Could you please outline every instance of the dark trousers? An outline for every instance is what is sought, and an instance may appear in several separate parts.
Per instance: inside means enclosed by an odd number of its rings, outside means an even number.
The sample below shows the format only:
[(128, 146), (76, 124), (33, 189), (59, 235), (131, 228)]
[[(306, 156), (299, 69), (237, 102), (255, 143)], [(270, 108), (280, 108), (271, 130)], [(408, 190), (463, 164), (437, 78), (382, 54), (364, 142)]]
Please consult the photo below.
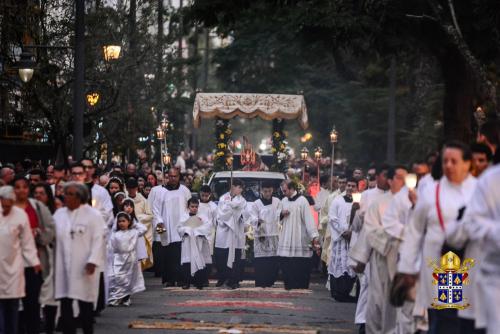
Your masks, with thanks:
[[(61, 304), (61, 313), (60, 318), (61, 326), (63, 334), (75, 334), (77, 327), (73, 312), (73, 299), (65, 298), (60, 300)], [(80, 318), (83, 331), (84, 334), (93, 334), (93, 304), (88, 302), (84, 302), (79, 300), (78, 303), (80, 311)]]
[(311, 258), (297, 257), (280, 257), (280, 266), (282, 271), (285, 289), (289, 290), (292, 289), (308, 289), (309, 285), (311, 270), (312, 262)]
[(0, 299), (0, 333), (4, 334), (17, 333), (18, 319), (19, 299)]
[(162, 276), (161, 272), (162, 266), (161, 264), (163, 263), (162, 254), (163, 254), (161, 250), (162, 247), (161, 242), (155, 241), (154, 240), (152, 245), (153, 261), (153, 268), (155, 276), (156, 277), (160, 277)]
[(339, 302), (356, 303), (357, 301), (357, 296), (359, 293), (359, 287), (356, 297), (351, 296), (350, 293), (356, 283), (356, 277), (351, 277), (345, 272), (344, 275), (338, 278), (333, 277), (333, 275), (330, 275), (330, 289), (331, 297), (335, 299), (335, 300)]
[(106, 296), (104, 278), (104, 273), (102, 272), (100, 273), (99, 284), (99, 290), (97, 303), (95, 311), (95, 315), (97, 316), (101, 313), (100, 312), (104, 310), (106, 306), (106, 302), (105, 298)]
[(485, 334), (487, 330), (483, 329), (474, 329), (474, 321), (457, 317), (459, 312), (455, 309), (442, 309), (444, 310), (428, 309), (429, 319), (429, 329), (428, 334)]
[(181, 270), (181, 242), (174, 242), (166, 246), (161, 246), (161, 251), (162, 255), (161, 264), (162, 283), (167, 283), (175, 284), (179, 285), (183, 283), (182, 275)]
[(192, 284), (199, 288), (203, 287), (203, 286), (208, 279), (208, 275), (207, 268), (202, 269), (197, 271), (194, 276), (191, 276), (191, 264), (189, 263), (184, 263), (183, 265), (182, 263), (183, 280), (185, 284)]
[(51, 334), (55, 332), (56, 326), (57, 306), (46, 305), (43, 307), (44, 325), (45, 333), (47, 334)]
[(275, 256), (276, 257), (264, 257), (254, 258), (253, 262), (255, 271), (255, 287), (272, 287), (277, 279), (279, 270), (279, 258)]
[(229, 250), (228, 248), (215, 248), (214, 251), (215, 260), (215, 264), (217, 271), (217, 279), (220, 281), (227, 282), (228, 285), (232, 285), (237, 284), (241, 281), (242, 269), (242, 263), (241, 259), (242, 251), (241, 249), (235, 249), (235, 257), (232, 268), (229, 268), (227, 265)]
[(26, 296), (22, 299), (23, 307), (23, 311), (20, 312), (19, 317), (19, 333), (38, 334), (40, 327), (40, 309), (39, 298), (42, 282), (43, 284), (41, 273), (35, 273), (33, 266), (32, 267), (25, 268), (25, 286)]

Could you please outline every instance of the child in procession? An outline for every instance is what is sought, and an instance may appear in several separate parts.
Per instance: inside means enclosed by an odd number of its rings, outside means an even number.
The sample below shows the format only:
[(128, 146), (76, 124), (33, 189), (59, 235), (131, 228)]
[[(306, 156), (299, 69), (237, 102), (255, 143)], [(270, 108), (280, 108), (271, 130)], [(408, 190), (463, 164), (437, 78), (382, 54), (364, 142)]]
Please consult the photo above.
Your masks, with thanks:
[(210, 252), (208, 239), (210, 234), (212, 224), (204, 217), (198, 214), (199, 202), (196, 198), (192, 198), (188, 200), (188, 212), (181, 217), (181, 223), (177, 229), (179, 234), (182, 238), (181, 253), (181, 261), (184, 284), (181, 288), (186, 289), (190, 289), (190, 283), (194, 284), (196, 288), (201, 290), (207, 280), (207, 265), (212, 262)]
[(111, 306), (120, 306), (118, 305), (129, 306), (131, 303), (131, 295), (145, 290), (144, 280), (141, 269), (140, 263), (137, 259), (137, 245), (139, 238), (144, 236), (146, 229), (142, 224), (134, 223), (132, 217), (127, 213), (122, 211), (117, 214), (116, 225), (109, 240), (109, 246), (112, 251), (112, 259), (110, 264), (109, 277), (109, 293), (108, 304)]
[[(204, 184), (200, 189), (199, 195), (200, 199), (199, 207), (198, 211), (198, 215), (209, 222), (211, 226), (210, 233), (208, 237), (209, 246), (210, 252), (210, 256), (213, 257), (214, 253), (214, 247), (216, 228), (216, 218), (217, 206), (212, 200), (212, 194), (210, 186)], [(203, 286), (208, 286), (208, 278), (211, 272), (211, 265), (207, 265), (207, 271), (206, 280)]]
[[(128, 214), (131, 218), (134, 225), (142, 225), (146, 230), (147, 227), (139, 222), (136, 216), (135, 211), (135, 205), (133, 200), (127, 197), (122, 204), (122, 211)], [(136, 252), (137, 250), (137, 261), (141, 262), (143, 260), (148, 258), (147, 250), (146, 245), (145, 236), (141, 236), (138, 238)]]

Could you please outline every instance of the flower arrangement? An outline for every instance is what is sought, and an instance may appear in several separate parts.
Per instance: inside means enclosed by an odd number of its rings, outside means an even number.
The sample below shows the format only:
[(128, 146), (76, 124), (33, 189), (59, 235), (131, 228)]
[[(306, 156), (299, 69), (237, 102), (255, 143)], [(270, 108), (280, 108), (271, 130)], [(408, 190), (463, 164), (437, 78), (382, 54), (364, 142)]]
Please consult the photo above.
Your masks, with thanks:
[(231, 137), (232, 131), (229, 120), (217, 119), (215, 128), (216, 144), (216, 150), (214, 156), (214, 164), (215, 170), (221, 171), (229, 169), (231, 160), (231, 154), (229, 146), (230, 141)]
[(271, 151), (273, 154), (273, 165), (271, 166), (271, 170), (281, 172), (286, 172), (288, 166), (287, 165), (289, 154), (288, 142), (286, 140), (286, 134), (284, 130), (284, 126), (285, 122), (281, 119), (274, 119), (273, 122), (272, 145)]

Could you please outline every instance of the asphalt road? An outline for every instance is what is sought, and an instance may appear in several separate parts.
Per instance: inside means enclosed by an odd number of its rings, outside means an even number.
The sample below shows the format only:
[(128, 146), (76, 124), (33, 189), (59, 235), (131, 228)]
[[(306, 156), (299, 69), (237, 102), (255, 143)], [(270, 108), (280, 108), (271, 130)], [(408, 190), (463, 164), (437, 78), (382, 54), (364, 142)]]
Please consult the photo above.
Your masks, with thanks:
[[(308, 290), (298, 290), (286, 291), (280, 282), (268, 289), (255, 288), (252, 281), (244, 281), (240, 289), (231, 290), (214, 287), (215, 281), (211, 281), (211, 287), (200, 291), (193, 288), (186, 290), (179, 288), (163, 288), (159, 279), (145, 273), (147, 290), (132, 297), (132, 306), (125, 307), (106, 308), (97, 320), (95, 328), (96, 333), (246, 333), (291, 333), (303, 334), (326, 333), (356, 333), (356, 327), (353, 323), (355, 308), (355, 304), (338, 303), (333, 301), (325, 287), (322, 279), (316, 278)], [(135, 324), (135, 328), (129, 328), (130, 324)]]

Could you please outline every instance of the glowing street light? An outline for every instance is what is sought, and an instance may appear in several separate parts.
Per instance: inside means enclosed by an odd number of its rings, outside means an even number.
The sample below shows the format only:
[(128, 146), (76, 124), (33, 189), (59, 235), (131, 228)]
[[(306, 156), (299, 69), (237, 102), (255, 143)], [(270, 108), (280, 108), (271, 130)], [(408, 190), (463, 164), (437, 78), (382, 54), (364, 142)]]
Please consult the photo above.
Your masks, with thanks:
[(159, 126), (156, 131), (156, 135), (158, 140), (163, 140), (165, 139), (165, 135), (164, 131), (161, 126)]
[(338, 141), (338, 133), (335, 128), (335, 125), (334, 125), (331, 132), (330, 133), (330, 141), (332, 145), (331, 159), (330, 178), (330, 183), (332, 186), (333, 178), (334, 161), (335, 145)]
[(302, 161), (306, 161), (308, 158), (309, 150), (306, 147), (302, 148), (302, 149), (300, 153), (301, 159)]
[(322, 149), (319, 147), (317, 147), (314, 152), (314, 156), (317, 161), (319, 161), (322, 157)]
[(23, 51), (20, 56), (20, 60), (18, 64), (18, 73), (21, 80), (25, 83), (29, 82), (32, 78), (34, 73), (34, 68), (35, 64), (32, 58), (33, 54), (27, 51)]
[(99, 100), (100, 96), (101, 95), (97, 92), (88, 92), (86, 95), (86, 99), (88, 104), (91, 106), (92, 106), (96, 105)]
[(120, 56), (121, 50), (121, 46), (117, 45), (107, 45), (103, 46), (104, 59), (107, 61), (115, 60), (119, 58)]

